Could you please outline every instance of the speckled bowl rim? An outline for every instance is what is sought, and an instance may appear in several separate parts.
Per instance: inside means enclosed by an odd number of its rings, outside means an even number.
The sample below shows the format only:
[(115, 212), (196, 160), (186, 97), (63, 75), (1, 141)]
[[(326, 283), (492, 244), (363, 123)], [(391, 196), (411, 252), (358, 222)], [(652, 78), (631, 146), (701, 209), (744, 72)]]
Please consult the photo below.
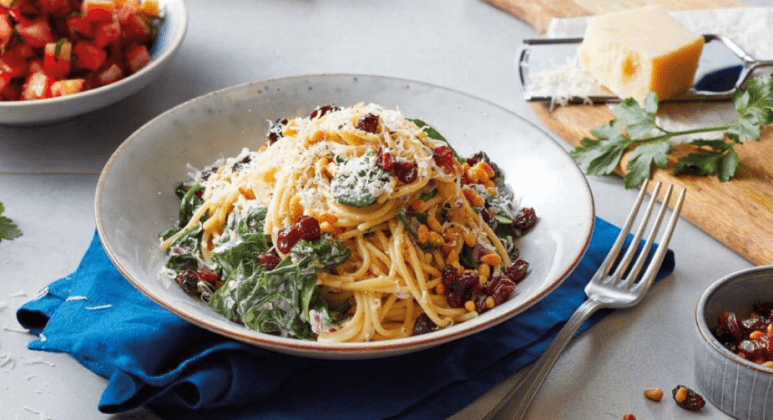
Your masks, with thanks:
[(707, 303), (716, 292), (730, 283), (746, 276), (762, 272), (767, 272), (771, 275), (773, 284), (773, 265), (753, 267), (734, 272), (716, 281), (704, 291), (696, 306), (695, 319), (700, 336), (713, 349), (725, 358), (733, 362), (741, 365), (751, 370), (767, 374), (773, 374), (773, 368), (768, 368), (742, 358), (736, 355), (726, 348), (714, 337), (706, 320), (705, 308)]

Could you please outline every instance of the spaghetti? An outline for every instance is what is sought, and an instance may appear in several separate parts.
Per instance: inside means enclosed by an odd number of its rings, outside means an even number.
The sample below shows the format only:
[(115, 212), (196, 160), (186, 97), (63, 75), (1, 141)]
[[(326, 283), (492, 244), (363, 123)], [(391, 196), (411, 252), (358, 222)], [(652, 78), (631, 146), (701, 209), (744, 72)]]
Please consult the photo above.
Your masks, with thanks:
[(163, 235), (162, 248), (168, 252), (167, 273), (186, 291), (201, 298), (226, 317), (259, 331), (306, 339), (341, 342), (391, 339), (425, 333), (473, 318), (508, 299), (528, 271), (528, 263), (520, 259), (514, 241), (537, 222), (533, 209), (517, 207), (499, 169), (483, 152), (462, 160), (439, 133), (419, 120), (406, 119), (399, 111), (363, 103), (344, 108), (332, 106), (317, 107), (309, 117), (278, 120), (270, 127), (265, 144), (257, 151), (244, 149), (238, 156), (220, 160), (202, 170), (197, 170), (176, 190), (181, 198), (179, 223)]

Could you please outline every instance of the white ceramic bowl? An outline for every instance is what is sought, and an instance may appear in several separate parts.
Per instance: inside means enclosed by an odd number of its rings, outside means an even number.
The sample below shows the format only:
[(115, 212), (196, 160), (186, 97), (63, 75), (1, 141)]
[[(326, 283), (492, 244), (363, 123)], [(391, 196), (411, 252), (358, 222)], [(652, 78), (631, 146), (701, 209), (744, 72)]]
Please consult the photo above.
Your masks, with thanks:
[(31, 126), (55, 123), (107, 106), (127, 97), (144, 87), (157, 77), (182, 44), (187, 28), (187, 13), (182, 0), (158, 0), (163, 16), (157, 38), (149, 51), (151, 56), (149, 64), (136, 73), (109, 85), (66, 96), (38, 100), (20, 101), (0, 101), (0, 124), (19, 126)]
[[(277, 351), (320, 358), (359, 358), (387, 356), (419, 350), (460, 338), (492, 326), (518, 314), (544, 297), (565, 279), (579, 262), (589, 242), (595, 220), (593, 201), (586, 179), (572, 159), (551, 137), (527, 121), (507, 110), (480, 99), (441, 87), (401, 79), (359, 75), (316, 75), (294, 77), (251, 83), (213, 92), (180, 105), (151, 120), (128, 138), (109, 159), (98, 181), (95, 205), (98, 232), (108, 254), (116, 266), (134, 286), (165, 308), (193, 323), (223, 335)], [(264, 143), (269, 121), (289, 116), (305, 116), (318, 105), (334, 104), (346, 107), (359, 102), (373, 102), (390, 109), (399, 108), (406, 117), (421, 118), (439, 130), (464, 157), (483, 149), (502, 168), (522, 205), (535, 208), (540, 222), (518, 243), (522, 258), (530, 262), (531, 272), (513, 298), (476, 318), (452, 327), (419, 336), (380, 342), (350, 343), (325, 343), (286, 338), (255, 332), (218, 314), (205, 304), (186, 295), (178, 286), (159, 279), (158, 273), (165, 261), (165, 255), (159, 248), (159, 234), (175, 222), (180, 204), (173, 192), (175, 185), (187, 177), (186, 163), (200, 168), (222, 156), (235, 156), (243, 147), (256, 148)]]
[(697, 342), (695, 356), (695, 377), (699, 389), (705, 399), (727, 414), (737, 419), (752, 420), (773, 420), (773, 370), (739, 357), (722, 345), (711, 332), (716, 327), (718, 315), (724, 310), (735, 312), (740, 318), (750, 314), (753, 303), (773, 299), (773, 266), (761, 266), (747, 269), (730, 274), (717, 281), (706, 290), (699, 301), (696, 310), (696, 319), (699, 336)]

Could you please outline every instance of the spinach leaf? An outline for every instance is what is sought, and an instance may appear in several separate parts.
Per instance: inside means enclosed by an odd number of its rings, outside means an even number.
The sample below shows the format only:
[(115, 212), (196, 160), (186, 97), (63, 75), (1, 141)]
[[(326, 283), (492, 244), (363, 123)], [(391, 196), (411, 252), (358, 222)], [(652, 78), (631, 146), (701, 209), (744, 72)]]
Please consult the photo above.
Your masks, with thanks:
[(204, 202), (201, 198), (197, 196), (197, 192), (202, 191), (206, 188), (197, 183), (190, 187), (182, 198), (179, 211), (179, 216), (178, 227), (181, 228), (185, 226), (190, 220), (193, 214)]
[(418, 228), (420, 224), (426, 224), (429, 215), (422, 213), (406, 212), (404, 208), (395, 213), (398, 219), (405, 227), (410, 236), (418, 247), (424, 250), (431, 249), (435, 249), (436, 247), (428, 242), (422, 243), (418, 240)]
[(420, 195), (420, 199), (425, 201), (430, 199), (437, 195), (438, 191), (437, 188), (433, 188), (427, 191), (423, 191)]
[(376, 202), (377, 198), (385, 192), (387, 187), (392, 181), (392, 176), (376, 164), (377, 157), (371, 153), (352, 158), (339, 165), (339, 174), (332, 182), (332, 192), (337, 201), (342, 204), (360, 208), (366, 207)]
[(251, 329), (267, 333), (278, 334), (286, 333), (302, 339), (314, 339), (314, 334), (311, 330), (309, 313), (312, 308), (333, 318), (325, 303), (318, 295), (316, 284), (316, 272), (323, 267), (332, 267), (346, 260), (350, 255), (350, 250), (340, 243), (322, 240), (313, 242), (301, 240), (292, 249), (292, 257), (286, 258), (270, 272), (258, 264), (253, 265), (241, 262), (222, 287), (213, 294), (210, 304), (214, 309), (235, 321), (241, 321)]
[(257, 256), (268, 249), (268, 240), (263, 232), (264, 228), (267, 209), (261, 207), (250, 209), (239, 215), (233, 217), (225, 227), (215, 246), (212, 257), (214, 264), (224, 272), (230, 272), (234, 270), (243, 262), (257, 264)]
[(166, 264), (166, 267), (178, 271), (185, 269), (194, 269), (198, 268), (200, 264), (200, 259), (196, 256), (200, 254), (200, 247), (203, 230), (200, 224), (189, 228), (174, 241), (170, 245), (169, 251), (174, 250)]
[(451, 150), (458, 162), (465, 162), (467, 159), (462, 158), (444, 136), (441, 135), (438, 131), (428, 124), (420, 119), (407, 119), (415, 124), (425, 132), (429, 138), (441, 141), (445, 143), (447, 147)]
[(183, 182), (181, 182), (175, 187), (174, 192), (177, 197), (182, 200), (185, 196), (185, 195), (190, 188), (191, 185), (189, 185)]

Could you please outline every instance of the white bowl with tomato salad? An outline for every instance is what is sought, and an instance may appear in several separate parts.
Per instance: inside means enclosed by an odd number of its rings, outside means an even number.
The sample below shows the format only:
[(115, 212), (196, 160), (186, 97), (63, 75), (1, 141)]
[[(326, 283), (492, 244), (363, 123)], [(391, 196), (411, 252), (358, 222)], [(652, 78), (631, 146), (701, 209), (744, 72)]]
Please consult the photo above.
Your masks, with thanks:
[(182, 0), (0, 0), (0, 124), (15, 125), (35, 125), (59, 122), (110, 105), (134, 93), (148, 84), (159, 74), (179, 48), (184, 38), (187, 26), (187, 13)]
[(773, 419), (773, 266), (758, 266), (735, 272), (715, 281), (701, 296), (696, 309), (696, 321), (699, 334), (695, 355), (695, 378), (702, 396), (732, 418), (754, 420)]

